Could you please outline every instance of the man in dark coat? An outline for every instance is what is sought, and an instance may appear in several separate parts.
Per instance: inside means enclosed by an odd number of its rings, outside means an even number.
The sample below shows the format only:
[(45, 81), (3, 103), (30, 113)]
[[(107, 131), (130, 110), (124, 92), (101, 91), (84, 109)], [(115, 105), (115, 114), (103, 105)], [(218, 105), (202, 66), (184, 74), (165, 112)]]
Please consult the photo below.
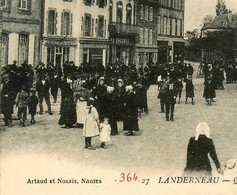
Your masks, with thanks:
[(54, 72), (53, 78), (51, 78), (51, 95), (53, 96), (54, 102), (52, 103), (56, 103), (57, 101), (58, 89), (60, 85), (61, 79), (60, 74), (59, 76), (58, 72)]
[(166, 121), (170, 121), (169, 120), (173, 121), (174, 119), (174, 111), (176, 100), (177, 95), (177, 91), (175, 87), (174, 83), (172, 79), (168, 77), (168, 78), (165, 84), (166, 93), (165, 94), (165, 98), (166, 114)]
[(13, 112), (14, 98), (14, 85), (10, 82), (8, 74), (4, 74), (3, 76), (2, 74), (1, 98), (1, 112), (4, 116), (5, 127), (6, 126), (12, 127), (12, 116)]
[(47, 104), (49, 116), (50, 115), (54, 114), (51, 111), (50, 95), (49, 91), (50, 87), (50, 83), (46, 78), (45, 80), (45, 76), (43, 76), (37, 81), (36, 86), (36, 90), (38, 94), (39, 101), (40, 113), (42, 116), (43, 112), (43, 99), (45, 99), (46, 104)]

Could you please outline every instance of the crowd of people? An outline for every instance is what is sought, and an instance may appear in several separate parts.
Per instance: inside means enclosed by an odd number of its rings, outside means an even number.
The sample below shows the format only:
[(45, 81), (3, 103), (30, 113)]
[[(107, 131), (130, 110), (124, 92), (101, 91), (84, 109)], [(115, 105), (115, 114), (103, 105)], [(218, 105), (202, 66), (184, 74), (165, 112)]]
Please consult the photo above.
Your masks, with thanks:
[[(72, 62), (64, 62), (63, 67), (40, 63), (34, 68), (25, 62), (19, 66), (15, 60), (12, 64), (4, 67), (2, 71), (1, 104), (1, 112), (4, 116), (5, 126), (12, 126), (12, 117), (14, 104), (18, 109), (17, 116), (20, 121), (20, 125), (24, 127), (27, 116), (27, 107), (31, 118), (31, 124), (35, 124), (35, 116), (37, 112), (37, 107), (39, 104), (39, 115), (44, 114), (43, 101), (47, 106), (47, 114), (53, 115), (51, 107), (51, 95), (54, 103), (58, 102), (58, 94), (61, 94), (60, 117), (58, 124), (70, 128), (76, 125), (85, 130), (85, 135), (91, 127), (87, 127), (88, 116), (94, 113), (93, 119), (99, 124), (104, 121), (110, 124), (111, 130), (111, 135), (118, 135), (117, 121), (123, 121), (123, 125), (124, 131), (128, 131), (126, 135), (134, 135), (134, 132), (139, 130), (138, 120), (142, 113), (148, 114), (147, 92), (151, 84), (158, 84), (158, 97), (160, 100), (161, 113), (165, 113), (165, 117), (167, 121), (174, 121), (174, 109), (176, 103), (180, 104), (184, 83), (186, 92), (185, 103), (188, 104), (190, 98), (194, 106), (194, 89), (193, 80), (194, 69), (190, 63), (168, 63), (160, 65), (156, 65), (152, 64), (143, 68), (131, 64), (127, 66), (121, 63), (110, 64), (105, 67), (101, 64), (93, 66), (87, 63), (77, 66)], [(231, 76), (228, 72), (230, 67), (234, 68), (233, 63), (225, 67), (218, 61), (211, 64), (199, 64), (204, 76), (204, 92), (203, 96), (209, 106), (214, 101), (216, 89), (224, 89), (223, 83), (224, 79), (224, 69), (226, 73), (226, 77)], [(231, 77), (227, 78), (227, 82), (235, 82), (236, 75), (232, 69)], [(88, 137), (94, 137), (98, 132), (94, 130), (93, 136)], [(87, 140), (85, 145), (89, 147), (89, 141)]]

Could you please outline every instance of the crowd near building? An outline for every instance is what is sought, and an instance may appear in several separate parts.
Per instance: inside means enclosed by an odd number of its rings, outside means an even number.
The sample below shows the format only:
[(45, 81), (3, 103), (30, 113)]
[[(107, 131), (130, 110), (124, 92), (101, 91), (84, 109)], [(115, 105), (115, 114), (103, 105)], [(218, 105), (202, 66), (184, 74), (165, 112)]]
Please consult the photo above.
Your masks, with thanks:
[(19, 65), (25, 61), (35, 67), (41, 62), (45, 64), (50, 64), (63, 67), (63, 63), (73, 61), (77, 67), (83, 64), (93, 64), (106, 66), (111, 63), (113, 64), (119, 62), (128, 65), (135, 64), (137, 68), (140, 66), (145, 67), (152, 64), (171, 62), (183, 61), (184, 41), (183, 42), (184, 28), (184, 0), (119, 0), (44, 0), (40, 1), (34, 0), (1, 0), (1, 14), (3, 15), (1, 23), (2, 33), (1, 45), (2, 53), (1, 65), (12, 64), (15, 59)]

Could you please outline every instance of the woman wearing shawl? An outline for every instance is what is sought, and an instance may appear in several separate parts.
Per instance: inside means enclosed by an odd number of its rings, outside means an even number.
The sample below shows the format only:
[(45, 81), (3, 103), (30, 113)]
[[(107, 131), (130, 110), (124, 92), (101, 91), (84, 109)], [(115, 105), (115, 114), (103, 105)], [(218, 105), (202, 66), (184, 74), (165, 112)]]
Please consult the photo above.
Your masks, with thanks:
[(200, 122), (197, 127), (195, 137), (191, 137), (189, 141), (187, 152), (187, 162), (185, 170), (184, 170), (186, 174), (207, 176), (211, 176), (211, 172), (212, 170), (208, 156), (208, 153), (214, 162), (218, 172), (220, 173), (220, 165), (216, 152), (212, 139), (210, 139), (210, 129), (207, 123), (203, 122)]

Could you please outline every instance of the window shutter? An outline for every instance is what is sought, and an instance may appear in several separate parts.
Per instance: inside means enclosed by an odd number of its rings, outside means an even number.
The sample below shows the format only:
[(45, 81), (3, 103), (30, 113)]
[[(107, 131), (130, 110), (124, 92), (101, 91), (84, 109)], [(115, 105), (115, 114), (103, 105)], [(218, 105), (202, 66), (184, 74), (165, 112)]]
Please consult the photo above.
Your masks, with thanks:
[(57, 36), (57, 19), (58, 15), (57, 11), (55, 11), (55, 33)]
[(81, 31), (82, 32), (81, 35), (84, 35), (84, 17), (82, 16)]
[(95, 19), (96, 22), (95, 27), (95, 37), (98, 37), (98, 19)]
[(73, 13), (71, 13), (70, 26), (70, 35), (74, 34), (73, 33)]
[(49, 34), (49, 10), (47, 10), (46, 17), (46, 25), (47, 23), (46, 28), (46, 33)]
[(106, 27), (107, 23), (106, 25), (106, 20), (104, 20), (104, 37), (106, 37), (107, 32), (106, 31)]
[(27, 0), (27, 10), (30, 11), (31, 11), (31, 8), (32, 0)]
[(64, 25), (65, 27), (64, 22), (64, 12), (62, 12), (61, 15), (61, 35), (64, 35), (65, 30), (64, 32)]
[(92, 18), (92, 34), (91, 34), (93, 38), (94, 34), (94, 18)]

